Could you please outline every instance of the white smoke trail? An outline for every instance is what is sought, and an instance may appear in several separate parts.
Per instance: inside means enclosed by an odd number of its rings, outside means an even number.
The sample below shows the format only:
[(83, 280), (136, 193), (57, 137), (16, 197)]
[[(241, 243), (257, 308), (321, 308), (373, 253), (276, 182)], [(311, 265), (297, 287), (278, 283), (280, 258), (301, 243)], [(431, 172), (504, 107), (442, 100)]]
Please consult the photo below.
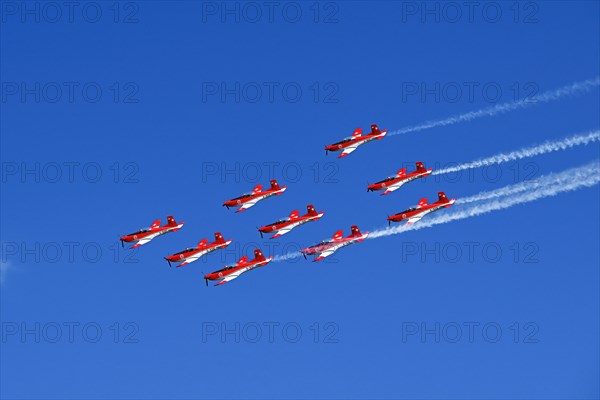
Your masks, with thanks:
[(596, 78), (579, 82), (557, 89), (545, 92), (537, 96), (500, 104), (486, 108), (461, 114), (440, 120), (428, 121), (418, 125), (407, 127), (388, 133), (388, 136), (396, 135), (419, 131), (436, 127), (452, 125), (457, 123), (470, 121), (482, 117), (490, 117), (499, 114), (561, 99), (566, 96), (573, 96), (587, 93), (592, 89), (600, 85), (600, 76)]
[(523, 159), (551, 152), (569, 149), (575, 146), (582, 145), (586, 145), (592, 142), (600, 140), (600, 131), (596, 130), (583, 134), (579, 134), (559, 140), (545, 142), (541, 144), (528, 147), (507, 153), (501, 153), (496, 155), (481, 159), (438, 170), (432, 172), (432, 175), (437, 175), (450, 173), (485, 166)]
[(286, 261), (287, 260), (297, 258), (301, 256), (303, 254), (298, 251), (294, 252), (291, 252), (286, 254), (274, 256), (272, 262)]
[[(531, 202), (542, 198), (555, 196), (561, 193), (576, 190), (581, 188), (594, 186), (600, 182), (600, 163), (598, 160), (582, 166), (542, 176), (536, 180), (519, 183), (491, 191), (482, 192), (476, 195), (456, 200), (455, 205), (493, 199), (494, 200), (476, 204), (452, 213), (447, 213), (413, 225), (401, 225), (394, 227), (381, 229), (370, 232), (367, 239), (373, 239), (397, 234), (413, 230), (417, 230), (468, 218), (511, 207), (515, 205)], [(302, 256), (301, 252), (291, 252), (286, 254), (275, 256), (272, 262), (284, 261)], [(508, 197), (516, 194), (518, 196)]]
[(600, 169), (600, 164), (596, 161), (579, 167), (573, 168), (557, 173), (552, 173), (533, 180), (531, 180), (489, 191), (485, 191), (474, 195), (457, 199), (455, 203), (456, 205), (488, 200), (516, 194), (521, 192), (534, 190), (551, 185), (565, 185), (572, 181), (576, 177), (579, 179), (587, 179), (594, 174)]
[(590, 170), (581, 170), (573, 175), (571, 181), (559, 184), (555, 182), (544, 187), (539, 187), (512, 197), (505, 197), (499, 200), (494, 200), (476, 204), (455, 212), (444, 214), (426, 221), (421, 221), (417, 224), (411, 225), (401, 225), (397, 227), (381, 229), (370, 233), (367, 239), (373, 239), (397, 234), (412, 230), (417, 230), (468, 218), (511, 207), (520, 204), (531, 202), (542, 198), (555, 196), (562, 193), (596, 185), (600, 182), (600, 165), (597, 162)]

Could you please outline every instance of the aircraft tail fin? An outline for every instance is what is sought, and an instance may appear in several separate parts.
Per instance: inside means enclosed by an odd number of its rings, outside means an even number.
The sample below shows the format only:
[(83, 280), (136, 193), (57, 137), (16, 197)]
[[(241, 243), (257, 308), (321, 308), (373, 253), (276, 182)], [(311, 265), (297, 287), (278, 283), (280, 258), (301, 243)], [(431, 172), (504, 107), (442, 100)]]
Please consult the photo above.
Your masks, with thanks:
[(422, 198), (419, 202), (417, 206), (417, 208), (420, 208), (426, 205), (428, 200), (427, 198)]
[(150, 229), (152, 229), (150, 230), (156, 229), (160, 227), (161, 220), (155, 220), (151, 225)]
[(361, 136), (362, 132), (362, 128), (359, 128), (355, 129), (355, 130), (352, 135), (353, 138)]
[(438, 201), (441, 202), (447, 202), (449, 201), (445, 193), (443, 192), (439, 192), (438, 195)]
[(299, 215), (299, 210), (295, 210), (290, 213), (289, 218), (290, 220), (297, 219)]
[(260, 249), (256, 249), (254, 250), (254, 254), (255, 256), (254, 261), (265, 261), (266, 259), (263, 254), (261, 250)]
[(341, 239), (343, 236), (343, 231), (341, 230), (339, 230), (334, 233), (333, 238), (334, 240)]
[(221, 233), (219, 232), (215, 232), (214, 235), (215, 239), (215, 243), (220, 244), (225, 243), (225, 241)]
[(420, 162), (416, 162), (416, 171), (419, 172), (425, 172), (427, 171), (423, 163), (419, 161)]
[(242, 257), (238, 260), (237, 265), (239, 265), (243, 263), (247, 262), (248, 258), (248, 256), (244, 256)]
[(397, 177), (401, 177), (405, 175), (406, 175), (406, 168), (402, 168), (396, 173)]
[(201, 248), (205, 247), (208, 242), (208, 239), (203, 239), (198, 243), (197, 248)]
[(168, 216), (167, 219), (168, 223), (166, 224), (169, 226), (177, 226), (177, 223), (173, 216)]
[(381, 132), (377, 125), (376, 124), (372, 124), (371, 127), (371, 134), (377, 134), (377, 135), (381, 134)]
[(275, 179), (274, 179), (270, 181), (272, 191), (273, 190), (280, 190), (281, 188), (278, 183)]
[(319, 215), (318, 214), (315, 209), (314, 206), (309, 204), (308, 206), (307, 204), (307, 209), (308, 215), (313, 216)]
[(258, 185), (256, 185), (253, 190), (253, 193), (257, 193), (262, 191), (262, 185), (260, 184)]
[(352, 236), (360, 236), (362, 235), (358, 227), (359, 226), (354, 225), (352, 227), (351, 225), (351, 230)]

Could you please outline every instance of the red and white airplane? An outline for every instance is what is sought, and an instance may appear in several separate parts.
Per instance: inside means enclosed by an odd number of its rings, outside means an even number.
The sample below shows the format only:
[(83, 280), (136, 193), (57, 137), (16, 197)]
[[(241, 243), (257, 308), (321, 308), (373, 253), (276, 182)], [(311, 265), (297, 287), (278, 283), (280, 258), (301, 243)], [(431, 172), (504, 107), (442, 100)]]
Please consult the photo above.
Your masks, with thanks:
[(381, 195), (385, 195), (395, 191), (403, 185), (414, 180), (431, 174), (433, 168), (426, 169), (422, 162), (416, 162), (416, 170), (407, 174), (405, 168), (400, 169), (395, 176), (391, 176), (381, 181), (368, 185), (367, 191), (374, 191), (386, 189)]
[(195, 248), (187, 248), (184, 250), (174, 254), (165, 257), (171, 267), (171, 262), (177, 263), (178, 262), (183, 262), (175, 267), (181, 267), (197, 260), (201, 257), (214, 251), (225, 248), (233, 241), (228, 239), (226, 242), (220, 232), (215, 232), (215, 241), (211, 243), (208, 243), (208, 239), (201, 240)]
[(356, 150), (359, 146), (368, 142), (376, 139), (380, 140), (387, 134), (387, 130), (381, 131), (376, 124), (371, 124), (371, 132), (365, 136), (361, 136), (362, 132), (362, 128), (357, 128), (351, 137), (325, 147), (326, 155), (330, 151), (342, 151), (342, 154), (338, 158), (344, 157)]
[(300, 251), (306, 259), (306, 255), (319, 255), (312, 261), (314, 262), (318, 261), (333, 254), (341, 248), (357, 242), (361, 242), (367, 237), (369, 233), (362, 234), (357, 226), (351, 226), (351, 235), (344, 238), (342, 229), (336, 232), (331, 240), (322, 241), (317, 244), (301, 250)]
[(438, 192), (438, 201), (431, 204), (427, 204), (427, 198), (421, 199), (416, 207), (410, 208), (401, 212), (388, 217), (388, 225), (392, 222), (400, 222), (406, 219), (408, 226), (418, 221), (426, 215), (435, 211), (452, 206), (456, 199), (454, 198), (448, 199), (444, 192)]
[(185, 224), (182, 222), (178, 224), (172, 216), (167, 216), (168, 221), (166, 225), (160, 227), (160, 220), (155, 220), (148, 229), (143, 229), (131, 234), (123, 236), (120, 239), (123, 246), (125, 242), (138, 242), (129, 248), (137, 248), (149, 242), (156, 237), (171, 232), (176, 232)]
[(258, 185), (254, 188), (252, 193), (248, 193), (230, 200), (224, 202), (223, 206), (228, 208), (233, 207), (242, 206), (235, 212), (240, 212), (245, 210), (253, 206), (258, 202), (269, 197), (282, 194), (286, 190), (287, 186), (280, 187), (277, 182), (277, 181), (273, 179), (270, 182), (271, 185), (269, 189), (264, 191), (262, 189), (262, 185)]
[(307, 215), (299, 216), (299, 210), (294, 210), (287, 219), (282, 219), (273, 223), (258, 228), (262, 238), (264, 233), (277, 233), (270, 238), (273, 239), (279, 237), (289, 232), (296, 227), (306, 223), (320, 219), (324, 214), (324, 212), (317, 213), (313, 205), (307, 205)]
[(269, 263), (272, 259), (272, 257), (265, 258), (260, 249), (254, 249), (254, 259), (249, 261), (247, 256), (242, 257), (235, 265), (227, 266), (217, 271), (204, 275), (207, 287), (208, 285), (208, 280), (216, 280), (223, 279), (214, 286), (223, 284), (232, 280), (238, 277), (242, 274), (258, 267), (262, 267)]

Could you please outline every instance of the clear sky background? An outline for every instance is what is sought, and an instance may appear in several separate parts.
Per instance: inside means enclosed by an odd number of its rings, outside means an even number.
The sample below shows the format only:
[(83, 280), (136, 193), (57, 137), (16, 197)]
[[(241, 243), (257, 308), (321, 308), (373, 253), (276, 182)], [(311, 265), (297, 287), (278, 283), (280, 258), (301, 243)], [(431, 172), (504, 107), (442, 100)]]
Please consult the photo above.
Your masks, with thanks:
[[(324, 154), (323, 147), (373, 123), (391, 130), (490, 106), (598, 76), (600, 40), (598, 2), (485, 2), (472, 10), (456, 3), (391, 2), (281, 3), (271, 13), (266, 3), (228, 3), (228, 14), (221, 2), (84, 2), (70, 14), (68, 6), (1, 2), (2, 159), (1, 222), (2, 253), (0, 395), (7, 398), (599, 398), (599, 186), (466, 220), (366, 242), (341, 250), (327, 263), (312, 263), (301, 258), (270, 264), (221, 287), (205, 287), (202, 276), (261, 247), (267, 255), (283, 254), (357, 225), (365, 232), (386, 226), (386, 215), (414, 206), (422, 196), (434, 200), (439, 190), (458, 198), (584, 164), (598, 158), (598, 144), (464, 174), (415, 182), (388, 196), (365, 192), (367, 185), (419, 160), (434, 168), (599, 128), (599, 91), (471, 122), (391, 137), (367, 144), (343, 160)], [(179, 269), (170, 269), (163, 257), (208, 238), (217, 230), (235, 241), (230, 248)], [(261, 239), (256, 229), (310, 203), (326, 213), (321, 221), (303, 226), (276, 240)], [(182, 230), (156, 239), (135, 252), (121, 249), (117, 239), (168, 215), (186, 223)], [(289, 188), (284, 194), (237, 215), (220, 204), (274, 177)]]

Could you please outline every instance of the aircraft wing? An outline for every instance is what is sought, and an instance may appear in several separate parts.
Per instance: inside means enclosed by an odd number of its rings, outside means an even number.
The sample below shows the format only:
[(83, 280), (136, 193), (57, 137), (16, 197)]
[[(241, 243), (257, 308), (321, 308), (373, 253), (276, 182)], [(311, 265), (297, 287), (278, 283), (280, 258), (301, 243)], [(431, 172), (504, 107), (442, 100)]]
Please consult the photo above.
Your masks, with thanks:
[(132, 248), (137, 248), (145, 244), (146, 244), (152, 240), (154, 238), (144, 238), (140, 240), (134, 245), (130, 247)]
[(312, 261), (316, 261), (315, 262), (332, 255), (333, 254), (337, 251), (337, 248), (331, 248), (319, 253), (319, 256)]
[(279, 237), (285, 234), (290, 232), (295, 226), (287, 226), (289, 227), (285, 227), (278, 231), (275, 235), (271, 237), (272, 239), (275, 238)]
[(255, 198), (255, 199), (249, 201), (243, 204), (236, 212), (240, 212), (245, 210), (255, 205), (260, 200), (259, 198)]
[(201, 252), (187, 258), (184, 262), (176, 266), (179, 267), (183, 266), (185, 265), (198, 260), (204, 253)]
[(357, 148), (361, 143), (356, 143), (354, 144), (349, 146), (344, 149), (342, 153), (338, 158), (340, 158), (344, 157), (348, 155), (357, 149)]
[(385, 195), (390, 193), (398, 189), (407, 182), (403, 180), (404, 181), (400, 181), (395, 184), (392, 185), (387, 188), (382, 195)]
[(407, 223), (409, 225), (411, 225), (417, 222), (423, 218), (424, 216), (424, 214), (418, 214), (412, 217), (408, 218)]
[(237, 278), (238, 277), (245, 271), (241, 269), (228, 275), (222, 280), (215, 285), (215, 286), (223, 284)]

